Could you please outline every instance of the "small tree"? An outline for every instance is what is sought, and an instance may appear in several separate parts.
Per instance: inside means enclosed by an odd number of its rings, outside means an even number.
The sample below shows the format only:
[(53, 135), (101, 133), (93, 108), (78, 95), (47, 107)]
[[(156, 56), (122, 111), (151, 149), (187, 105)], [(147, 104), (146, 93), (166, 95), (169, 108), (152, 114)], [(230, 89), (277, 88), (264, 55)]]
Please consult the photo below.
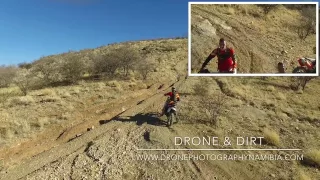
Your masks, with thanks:
[(266, 14), (267, 14), (271, 11), (277, 7), (277, 5), (275, 4), (260, 4), (262, 5), (257, 5), (260, 6), (263, 10), (265, 15)]
[(32, 63), (23, 62), (23, 63), (18, 64), (18, 67), (21, 68), (30, 69), (32, 67)]
[(61, 73), (64, 79), (69, 82), (72, 83), (74, 83), (78, 81), (82, 77), (86, 67), (84, 61), (74, 54), (69, 54), (71, 55), (68, 55), (62, 64), (61, 69)]
[(13, 66), (1, 66), (0, 69), (0, 88), (7, 87), (13, 82), (13, 79), (16, 74), (16, 73), (18, 69), (19, 68), (17, 68)]
[(14, 79), (13, 80), (14, 82), (19, 88), (24, 95), (28, 95), (26, 94), (30, 91), (29, 90), (33, 89), (36, 85), (37, 80), (34, 75), (30, 69), (20, 69), (17, 73)]
[(218, 94), (213, 94), (213, 95), (209, 97), (203, 98), (203, 105), (205, 109), (211, 124), (217, 126), (219, 126), (219, 122), (218, 121), (223, 111), (223, 109), (227, 101), (225, 96), (223, 93), (219, 92)]
[(93, 61), (94, 73), (99, 74), (105, 74), (110, 77), (114, 75), (116, 71), (120, 66), (120, 64), (118, 60), (118, 56), (116, 52), (113, 51), (107, 54), (99, 55), (95, 56)]
[(142, 61), (138, 63), (137, 62), (136, 69), (141, 75), (144, 81), (145, 80), (146, 80), (149, 74), (154, 70), (155, 66), (155, 64), (147, 60), (144, 60)]
[(138, 52), (133, 49), (127, 45), (124, 46), (119, 48), (120, 49), (115, 50), (115, 52), (117, 55), (118, 61), (119, 59), (119, 64), (123, 70), (125, 76), (128, 76), (129, 72), (129, 70), (132, 70), (133, 65), (139, 61), (140, 59)]
[(301, 10), (302, 17), (303, 16), (300, 21), (300, 24), (297, 30), (297, 33), (300, 39), (303, 40), (304, 40), (310, 35), (314, 32), (315, 32), (316, 24), (316, 12), (315, 8), (311, 7), (306, 7)]
[(49, 56), (50, 57), (44, 57), (34, 63), (31, 69), (30, 69), (34, 75), (36, 75), (42, 82), (43, 86), (48, 86), (54, 83), (61, 82), (63, 78), (62, 79), (61, 70), (61, 64), (63, 61)]

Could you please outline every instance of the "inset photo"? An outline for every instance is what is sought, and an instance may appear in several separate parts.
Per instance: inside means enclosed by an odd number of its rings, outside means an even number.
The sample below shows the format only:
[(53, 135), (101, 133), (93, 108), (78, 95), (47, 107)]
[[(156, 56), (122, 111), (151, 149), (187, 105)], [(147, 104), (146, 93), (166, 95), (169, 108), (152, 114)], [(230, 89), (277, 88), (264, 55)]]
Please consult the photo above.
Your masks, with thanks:
[(189, 2), (189, 44), (188, 75), (191, 76), (319, 76), (319, 70), (318, 55), (319, 51), (318, 45), (319, 35), (319, 22), (318, 15), (319, 11), (318, 2)]

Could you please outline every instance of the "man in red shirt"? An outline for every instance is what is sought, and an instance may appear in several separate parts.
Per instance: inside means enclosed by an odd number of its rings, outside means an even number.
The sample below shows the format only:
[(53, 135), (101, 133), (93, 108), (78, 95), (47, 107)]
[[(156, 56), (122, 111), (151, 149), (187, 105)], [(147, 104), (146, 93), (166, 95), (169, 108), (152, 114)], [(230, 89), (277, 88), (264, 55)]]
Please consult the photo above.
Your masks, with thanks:
[(164, 96), (169, 96), (164, 106), (160, 115), (161, 117), (164, 113), (165, 115), (165, 111), (169, 108), (168, 107), (176, 106), (175, 105), (177, 101), (180, 101), (180, 97), (179, 95), (176, 91), (175, 87), (172, 87), (172, 88), (171, 92), (165, 93)]
[(226, 46), (226, 42), (222, 37), (219, 41), (219, 47), (213, 50), (202, 65), (200, 72), (202, 72), (207, 64), (208, 64), (210, 60), (217, 56), (218, 58), (218, 71), (221, 73), (235, 73), (236, 69), (237, 63), (235, 56), (235, 53), (233, 49)]

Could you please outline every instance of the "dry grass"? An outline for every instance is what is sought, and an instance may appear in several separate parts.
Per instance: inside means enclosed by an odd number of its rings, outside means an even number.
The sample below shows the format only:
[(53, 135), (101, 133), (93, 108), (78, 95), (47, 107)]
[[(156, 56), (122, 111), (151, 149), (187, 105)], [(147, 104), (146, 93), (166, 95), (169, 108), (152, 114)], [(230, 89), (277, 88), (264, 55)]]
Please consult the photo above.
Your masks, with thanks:
[(320, 167), (320, 150), (309, 150), (311, 151), (307, 152), (305, 157), (304, 158), (303, 163), (307, 165), (318, 167)]
[(52, 89), (46, 88), (44, 89), (43, 89), (37, 92), (36, 95), (41, 96), (55, 96), (56, 94), (56, 92)]
[(61, 98), (57, 96), (43, 96), (45, 97), (41, 98), (41, 102), (40, 100), (41, 103), (48, 102), (57, 102), (61, 101)]
[(35, 102), (35, 101), (32, 96), (22, 96), (20, 97), (14, 97), (9, 100), (9, 106), (13, 107), (14, 106), (18, 106), (23, 105), (25, 106), (30, 105)]
[(301, 170), (299, 170), (297, 174), (297, 180), (312, 180), (309, 176), (305, 174), (306, 173)]
[(264, 139), (266, 142), (266, 143), (277, 146), (280, 146), (280, 138), (277, 132), (273, 131), (274, 130), (266, 129), (266, 127), (263, 131), (263, 135)]
[(110, 81), (106, 83), (107, 86), (115, 88), (121, 88), (121, 86), (119, 82), (117, 81)]
[(282, 93), (281, 92), (277, 92), (275, 95), (276, 99), (281, 100), (286, 100), (286, 96)]
[(271, 92), (274, 91), (275, 91), (275, 87), (270, 85), (266, 87), (266, 90)]

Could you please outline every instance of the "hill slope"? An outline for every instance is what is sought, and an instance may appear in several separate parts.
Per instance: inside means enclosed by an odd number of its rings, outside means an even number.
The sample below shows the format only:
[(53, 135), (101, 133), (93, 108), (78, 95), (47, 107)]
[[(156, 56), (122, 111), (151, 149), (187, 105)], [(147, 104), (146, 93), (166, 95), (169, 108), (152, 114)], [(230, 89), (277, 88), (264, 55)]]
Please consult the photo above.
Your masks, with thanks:
[[(7, 114), (6, 121), (13, 120), (9, 117), (16, 112), (15, 118), (15, 124), (10, 124), (9, 129), (14, 129), (22, 120), (26, 111), (30, 117), (26, 122), (48, 115), (53, 119), (58, 119), (56, 123), (44, 125), (41, 130), (37, 129), (31, 129), (31, 137), (11, 142), (1, 148), (0, 158), (4, 163), (0, 175), (0, 179), (126, 179), (186, 179), (298, 179), (302, 177), (318, 178), (317, 150), (320, 146), (319, 141), (320, 113), (319, 96), (315, 96), (320, 86), (319, 78), (311, 80), (304, 91), (294, 91), (290, 89), (290, 78), (275, 77), (264, 80), (257, 78), (236, 78), (186, 77), (187, 53), (187, 39), (181, 39), (131, 43), (138, 49), (152, 47), (152, 51), (149, 55), (152, 59), (163, 58), (162, 62), (158, 64), (158, 70), (153, 72), (148, 80), (102, 80), (98, 82), (84, 82), (76, 86), (50, 88), (45, 94), (42, 90), (32, 91), (29, 95), (34, 101), (24, 105), (15, 104), (9, 99), (10, 106), (1, 106), (2, 115)], [(266, 136), (267, 142), (257, 148), (299, 148), (303, 151), (294, 151), (290, 153), (304, 154), (314, 166), (310, 166), (303, 161), (269, 161), (195, 160), (139, 160), (140, 155), (156, 155), (177, 158), (177, 156), (192, 156), (204, 154), (217, 155), (221, 154), (254, 155), (277, 154), (283, 155), (291, 152), (284, 151), (237, 151), (146, 151), (137, 149), (161, 149), (180, 148), (184, 149), (197, 148), (226, 148), (222, 146), (214, 147), (210, 145), (187, 145), (175, 146), (175, 137), (205, 137), (207, 136), (228, 137), (232, 138), (250, 136)], [(179, 122), (170, 128), (166, 127), (165, 117), (158, 118), (156, 114), (160, 111), (165, 100), (164, 93), (169, 91), (172, 84), (176, 87), (181, 97), (181, 101), (178, 106)], [(211, 124), (212, 117), (210, 112), (218, 108), (218, 123)], [(175, 51), (161, 51), (161, 47), (167, 47), (166, 43), (177, 47)], [(56, 101), (41, 102), (51, 97), (49, 91), (55, 92)], [(227, 148), (256, 148), (252, 145), (244, 146), (233, 145)], [(217, 96), (227, 100), (217, 106)], [(60, 114), (68, 113), (62, 118), (58, 118)], [(112, 46), (102, 48), (112, 50)], [(91, 50), (96, 52), (100, 50)]]
[[(249, 73), (247, 72), (266, 73), (273, 73), (277, 72), (277, 62), (285, 62), (289, 72), (292, 72), (293, 67), (297, 66), (296, 59), (301, 56), (315, 58), (313, 50), (316, 44), (316, 35), (312, 34), (304, 41), (300, 40), (297, 31), (301, 26), (301, 22), (302, 14), (297, 10), (293, 9), (289, 9), (281, 5), (279, 5), (266, 14), (264, 13), (264, 9), (255, 5), (191, 5), (191, 30), (192, 38), (191, 42), (192, 48), (192, 64), (193, 72), (198, 71), (205, 59), (218, 44), (219, 38), (225, 38), (228, 46), (233, 47), (237, 55), (239, 67), (238, 72)], [(216, 68), (216, 63), (213, 63), (208, 67), (214, 71)], [(281, 53), (286, 52), (286, 54)]]

